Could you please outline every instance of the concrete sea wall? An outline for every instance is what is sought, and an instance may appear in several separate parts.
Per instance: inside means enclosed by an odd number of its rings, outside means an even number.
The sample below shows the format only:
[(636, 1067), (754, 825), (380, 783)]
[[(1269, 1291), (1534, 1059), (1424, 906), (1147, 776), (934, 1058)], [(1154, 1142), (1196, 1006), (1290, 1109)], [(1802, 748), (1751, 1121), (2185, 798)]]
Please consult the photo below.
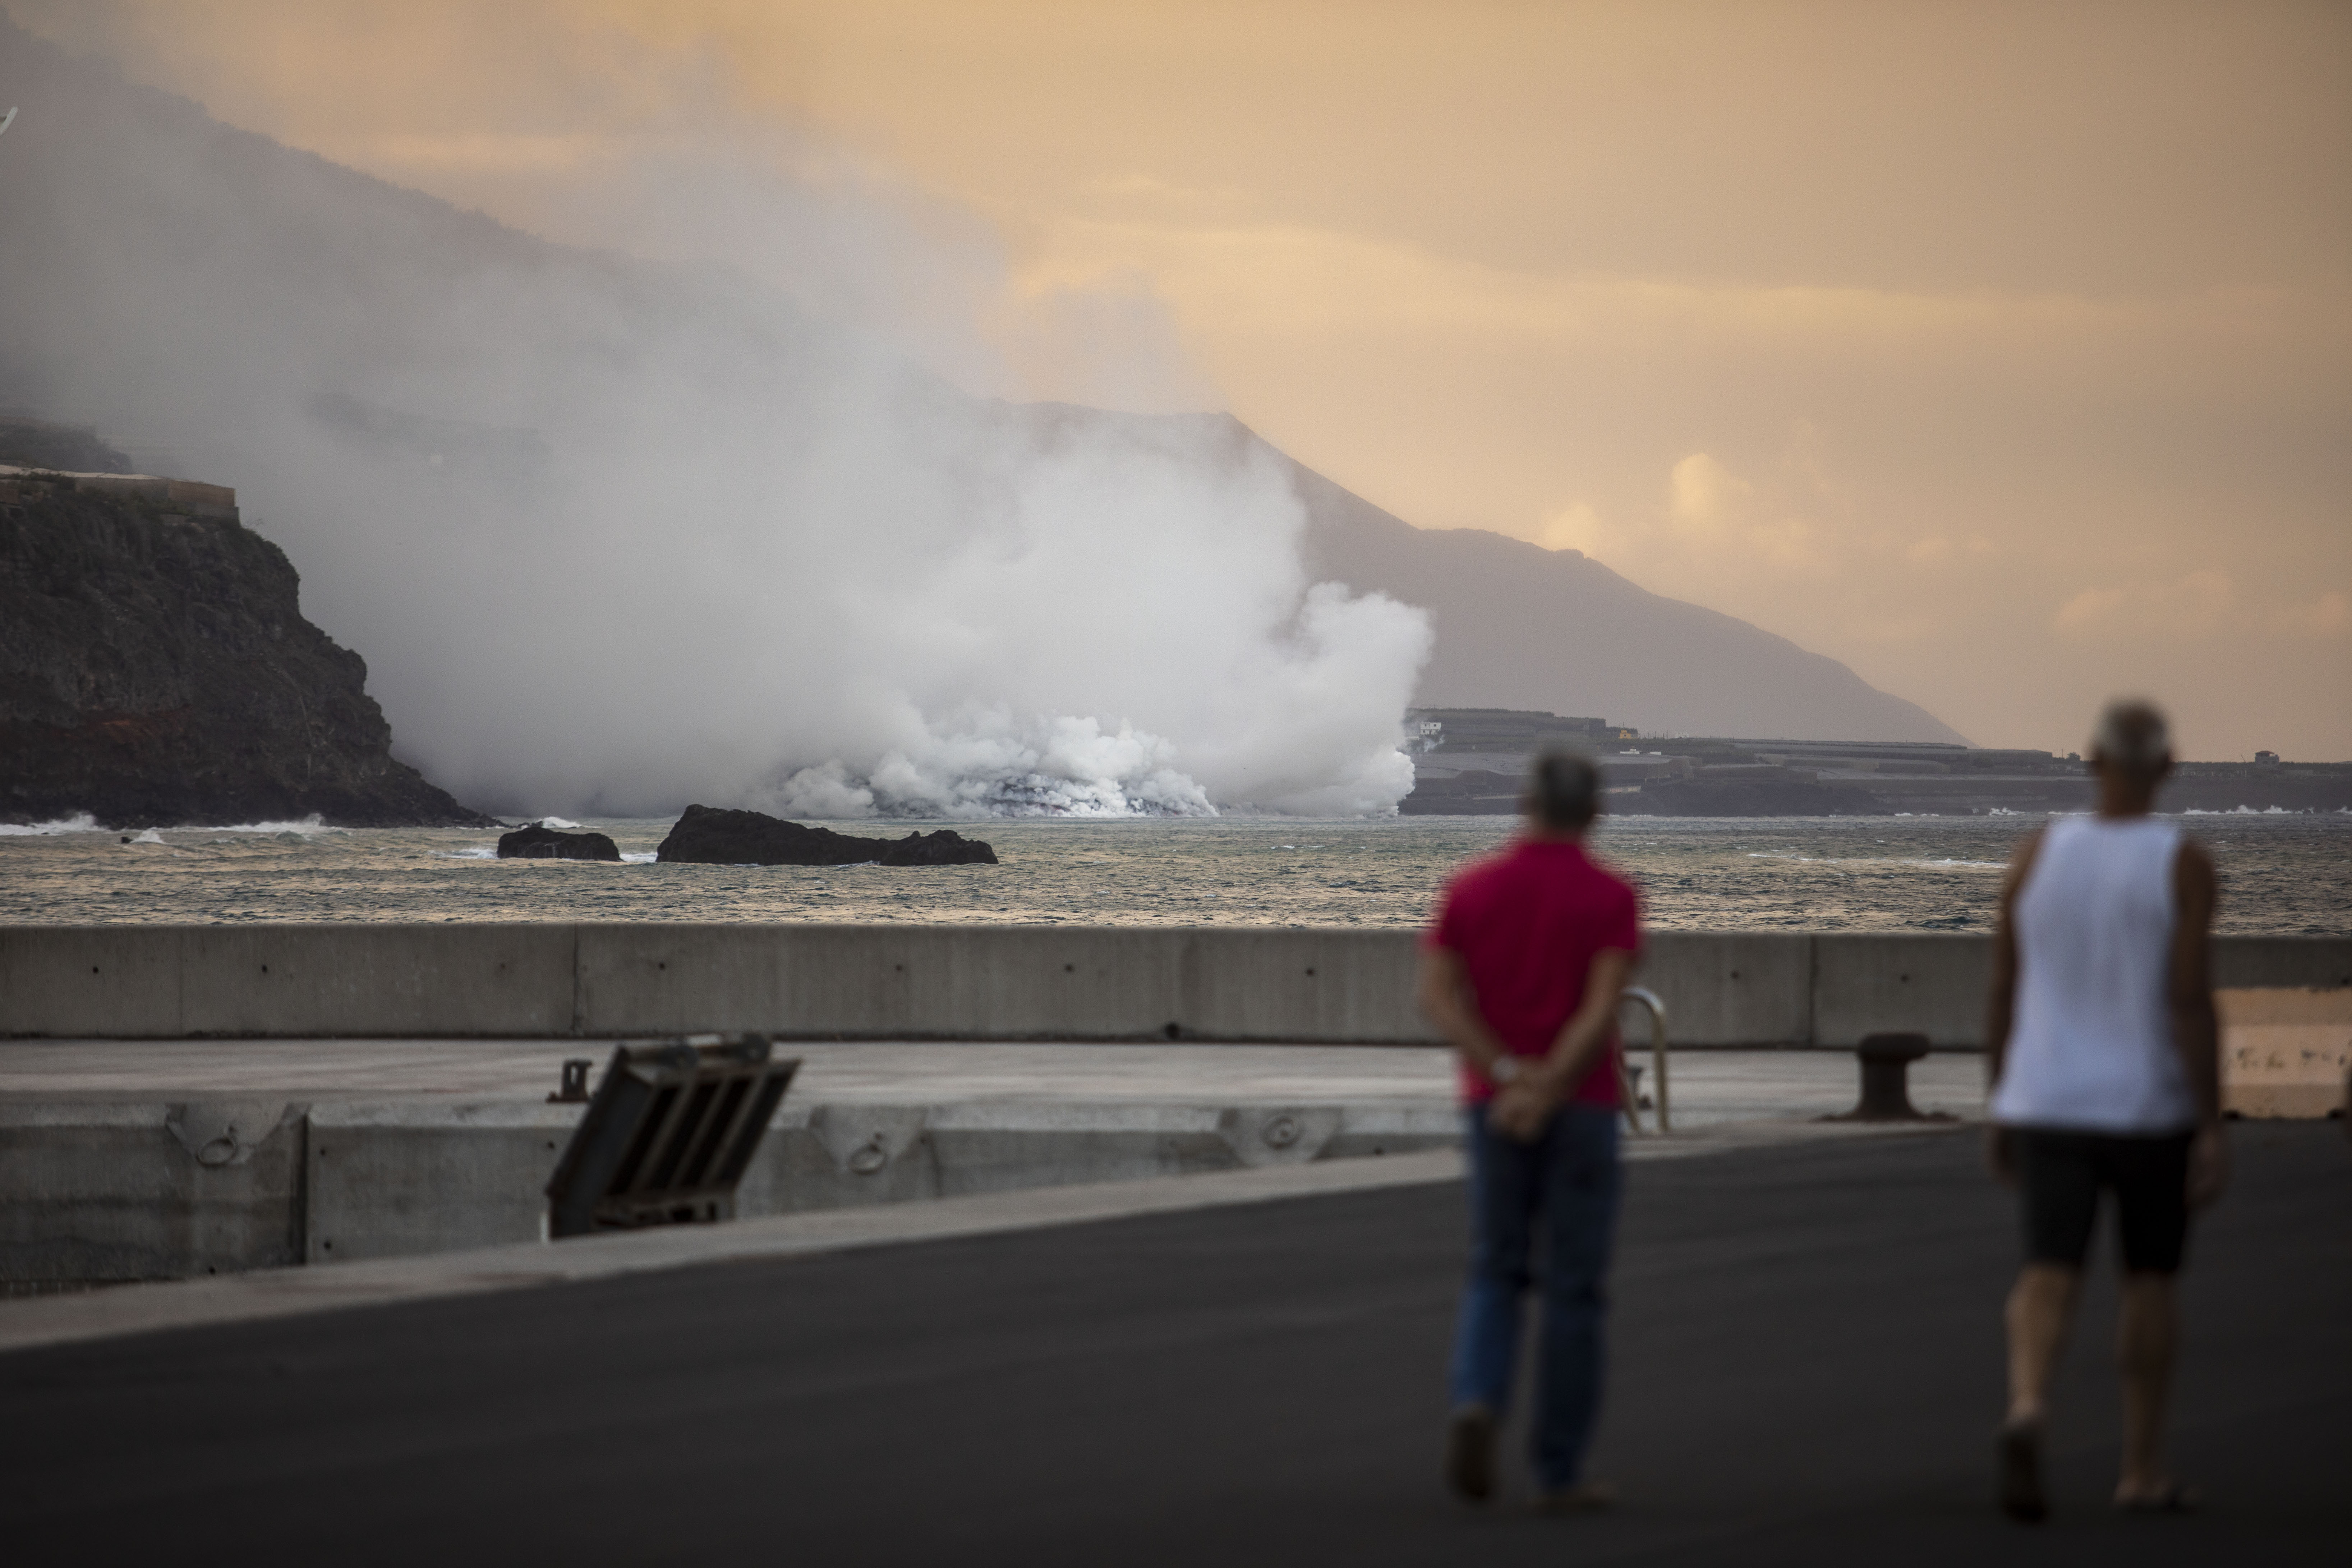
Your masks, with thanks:
[[(423, 1100), (303, 1102), (208, 1100), (177, 1102), (0, 1103), (0, 1295), (105, 1282), (177, 1278), (422, 1253), (540, 1238), (548, 1176), (583, 1112), (580, 1105)], [(1450, 1105), (798, 1103), (787, 1099), (737, 1193), (741, 1217), (1031, 1188), (1385, 1154), (1451, 1145), (1459, 1131)]]
[[(608, 1037), (751, 1029), (786, 1038), (1194, 1040), (1422, 1044), (1431, 1038), (1412, 1005), (1413, 932), (1323, 929), (683, 924), (431, 924), (0, 926), (0, 1036), (65, 1037)], [(1663, 932), (1654, 934), (1640, 978), (1667, 1004), (1675, 1044), (1848, 1047), (1871, 1031), (1916, 1029), (1948, 1048), (1979, 1044), (1990, 939), (1972, 934)], [(2352, 937), (2224, 937), (2217, 942), (2217, 984), (2231, 987), (2352, 985)]]

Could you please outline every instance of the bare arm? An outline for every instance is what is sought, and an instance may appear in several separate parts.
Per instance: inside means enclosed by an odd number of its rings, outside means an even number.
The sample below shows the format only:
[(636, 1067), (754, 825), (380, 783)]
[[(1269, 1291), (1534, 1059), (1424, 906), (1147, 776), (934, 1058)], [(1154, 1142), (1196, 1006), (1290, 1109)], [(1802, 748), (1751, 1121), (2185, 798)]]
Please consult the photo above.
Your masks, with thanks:
[[(1527, 1141), (1538, 1136), (1550, 1113), (1589, 1069), (1609, 1035), (1624, 983), (1632, 970), (1633, 954), (1606, 949), (1593, 957), (1579, 1009), (1564, 1026), (1550, 1052), (1520, 1077), (1500, 1087), (1494, 1112), (1498, 1129)], [(1492, 1083), (1496, 1061), (1508, 1053), (1477, 1009), (1460, 956), (1447, 949), (1423, 948), (1419, 974), (1418, 997), (1423, 1014), (1471, 1068)]]
[(2218, 1015), (2212, 993), (2210, 960), (2210, 931), (2218, 900), (2218, 879), (2210, 858), (2200, 844), (2184, 840), (2174, 863), (2175, 929), (2168, 969), (2168, 998), (2175, 1043), (2182, 1056), (2198, 1115), (2198, 1132), (2192, 1150), (2188, 1194), (2192, 1205), (2203, 1205), (2219, 1196), (2228, 1179), (2228, 1154), (2222, 1133)]
[(2168, 995), (2175, 1041), (2183, 1057), (2201, 1126), (2217, 1124), (2221, 1118), (2219, 1026), (2210, 972), (2210, 932), (2217, 900), (2217, 880), (2212, 862), (2201, 847), (2192, 841), (2182, 842), (2174, 868), (2176, 915), (2173, 942), (2168, 968)]
[(1595, 953), (1589, 969), (1580, 1006), (1565, 1026), (1538, 1070), (1549, 1100), (1564, 1098), (1591, 1068), (1612, 1029), (1624, 987), (1632, 973), (1634, 955), (1621, 949), (1603, 949)]
[(2000, 896), (1994, 941), (1993, 973), (1989, 993), (1984, 1040), (1989, 1090), (1999, 1084), (2005, 1064), (2008, 1045), (2013, 1026), (2018, 960), (2015, 927), (2015, 902), (2032, 868), (2042, 837), (2039, 829), (2021, 841), (2014, 852)]
[(1423, 1014), (1471, 1069), (1490, 1080), (1494, 1065), (1507, 1050), (1475, 1007), (1461, 955), (1445, 948), (1423, 947), (1421, 955), (1416, 997)]
[[(2032, 868), (2041, 841), (2040, 829), (2023, 839), (2013, 853), (2000, 898), (1995, 932), (1993, 972), (1989, 992), (1985, 1033), (1988, 1097), (1999, 1086), (2005, 1066), (2007, 1051), (2014, 1023), (2015, 996), (2019, 968), (2015, 921), (2015, 904)], [(2011, 1141), (1998, 1125), (1987, 1126), (1987, 1160), (1994, 1174), (2005, 1183), (2016, 1180)]]

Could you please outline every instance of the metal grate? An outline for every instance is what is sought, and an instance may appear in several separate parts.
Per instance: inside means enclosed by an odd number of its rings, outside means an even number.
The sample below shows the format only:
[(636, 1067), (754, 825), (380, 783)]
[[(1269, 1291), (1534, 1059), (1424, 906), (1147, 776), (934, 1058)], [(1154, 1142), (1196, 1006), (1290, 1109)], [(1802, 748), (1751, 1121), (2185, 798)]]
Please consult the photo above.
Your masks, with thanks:
[(800, 1063), (797, 1058), (772, 1062), (767, 1037), (709, 1035), (620, 1045), (547, 1186), (550, 1236), (558, 1238), (653, 1226), (714, 1222), (732, 1217), (736, 1189)]

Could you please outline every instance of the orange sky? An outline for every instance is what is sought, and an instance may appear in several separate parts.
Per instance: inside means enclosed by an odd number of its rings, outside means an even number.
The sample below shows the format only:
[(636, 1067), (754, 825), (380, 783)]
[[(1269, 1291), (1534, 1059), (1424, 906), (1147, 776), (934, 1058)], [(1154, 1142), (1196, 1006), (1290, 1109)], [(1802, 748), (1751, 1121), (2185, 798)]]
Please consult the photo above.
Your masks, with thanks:
[(1089, 5), (643, 3), (1, 0), (24, 25), (197, 99), (222, 118), (560, 237), (659, 254), (718, 256), (856, 313), (976, 389), (1157, 408), (1223, 405), (1300, 458), (1417, 523), (1486, 527), (1595, 554), (1647, 586), (1736, 614), (1839, 658), (1985, 743), (2073, 748), (2103, 696), (2143, 689), (2173, 705), (2190, 754), (2352, 756), (2352, 8), (2338, 5)]

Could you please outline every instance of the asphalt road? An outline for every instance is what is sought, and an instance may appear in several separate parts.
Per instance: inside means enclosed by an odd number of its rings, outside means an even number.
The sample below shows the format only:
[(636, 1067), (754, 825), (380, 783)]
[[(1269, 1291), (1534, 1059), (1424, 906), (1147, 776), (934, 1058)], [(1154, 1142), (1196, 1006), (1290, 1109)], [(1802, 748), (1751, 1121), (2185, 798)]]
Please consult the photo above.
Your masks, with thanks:
[(0, 1357), (0, 1553), (16, 1565), (152, 1561), (252, 1564), (739, 1563), (1118, 1564), (1641, 1562), (1668, 1563), (2328, 1563), (2352, 1552), (2352, 1146), (2333, 1125), (2241, 1127), (2237, 1186), (2194, 1242), (2175, 1458), (2211, 1500), (2193, 1519), (2118, 1519), (2104, 1505), (2116, 1452), (2105, 1285), (2068, 1361), (2053, 1440), (2056, 1519), (2032, 1530), (1993, 1513), (1990, 1446), (2000, 1401), (1999, 1303), (2015, 1258), (2010, 1210), (1964, 1132), (1789, 1147), (1635, 1167), (1618, 1268), (1611, 1402), (1594, 1468), (1626, 1489), (1612, 1516), (1556, 1521), (1454, 1504), (1436, 1480), (1444, 1347), (1463, 1245), (1460, 1188), (1445, 1185), (1213, 1210), (773, 1263), (744, 1264), (43, 1349)]

